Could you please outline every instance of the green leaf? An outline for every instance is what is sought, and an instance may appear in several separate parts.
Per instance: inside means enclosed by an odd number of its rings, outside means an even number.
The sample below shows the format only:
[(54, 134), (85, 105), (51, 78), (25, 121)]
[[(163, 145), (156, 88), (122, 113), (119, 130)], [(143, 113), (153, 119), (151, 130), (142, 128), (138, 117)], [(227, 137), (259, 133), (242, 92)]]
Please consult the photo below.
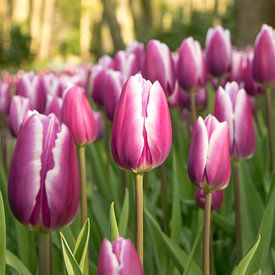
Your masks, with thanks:
[(126, 237), (128, 221), (129, 219), (129, 193), (128, 188), (125, 188), (125, 192), (123, 204), (119, 221), (119, 228), (120, 236)]
[(110, 238), (112, 242), (120, 236), (116, 218), (114, 207), (114, 202), (112, 202), (110, 207), (109, 216), (109, 222), (110, 234)]
[(62, 248), (64, 261), (65, 263), (66, 269), (68, 273), (68, 275), (81, 275), (83, 274), (74, 256), (65, 239), (62, 233), (60, 233), (61, 239)]
[(5, 216), (3, 200), (1, 190), (0, 193), (0, 274), (5, 274), (5, 263), (6, 245), (6, 231)]
[[(188, 261), (188, 257), (187, 253), (180, 248), (175, 242), (162, 232), (162, 231), (158, 224), (147, 210), (145, 210), (145, 215), (151, 226), (154, 231), (154, 233), (158, 235), (162, 243), (163, 248), (167, 250), (179, 271), (182, 273), (186, 267), (187, 261)], [(191, 260), (190, 267), (190, 274), (194, 274), (198, 275), (203, 273), (202, 272), (195, 262)]]
[(18, 257), (8, 250), (6, 250), (6, 264), (14, 269), (19, 273), (17, 274), (24, 275), (30, 275), (32, 274), (27, 268), (20, 260)]
[(82, 228), (78, 236), (75, 247), (74, 252), (74, 256), (83, 274), (84, 271), (84, 268), (86, 256), (87, 254), (89, 241), (90, 235), (90, 222), (89, 218), (88, 218)]
[(255, 243), (254, 244), (243, 259), (240, 262), (236, 268), (234, 268), (233, 273), (233, 275), (245, 275), (247, 271), (249, 265), (259, 245), (261, 239), (261, 235), (259, 235)]

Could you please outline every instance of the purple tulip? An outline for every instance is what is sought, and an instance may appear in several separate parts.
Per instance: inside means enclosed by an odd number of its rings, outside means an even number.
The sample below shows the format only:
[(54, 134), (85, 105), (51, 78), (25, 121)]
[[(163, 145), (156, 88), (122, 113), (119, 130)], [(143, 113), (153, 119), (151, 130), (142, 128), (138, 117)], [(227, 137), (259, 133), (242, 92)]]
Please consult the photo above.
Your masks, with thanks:
[(128, 78), (132, 75), (135, 75), (138, 71), (138, 66), (135, 54), (131, 53), (128, 53), (124, 51), (118, 51), (115, 56), (114, 61), (114, 69), (121, 72), (126, 78)]
[(231, 64), (231, 58), (232, 60), (231, 54), (232, 54), (230, 34), (229, 30), (225, 30), (220, 26), (214, 28), (210, 28), (207, 33), (205, 54), (206, 52), (206, 63), (208, 72), (215, 77), (220, 77), (229, 72)]
[(102, 275), (143, 275), (144, 273), (143, 269), (138, 256), (135, 249), (133, 245), (129, 239), (123, 239), (122, 237), (118, 237), (112, 245), (108, 240), (104, 239), (101, 246), (99, 254), (97, 275)]
[(7, 115), (9, 111), (10, 103), (11, 99), (10, 88), (10, 83), (6, 82), (0, 80), (0, 114), (5, 115)]
[(47, 99), (46, 106), (44, 114), (47, 115), (51, 113), (54, 113), (59, 120), (61, 120), (61, 114), (62, 100), (61, 98), (57, 96), (53, 96), (49, 94), (48, 96), (47, 94)]
[(134, 41), (128, 45), (126, 49), (126, 52), (129, 54), (133, 53), (135, 56), (138, 68), (138, 71), (141, 71), (143, 66), (145, 54), (144, 49), (144, 45), (142, 43), (135, 41)]
[(104, 68), (109, 69), (113, 69), (114, 64), (113, 63), (113, 59), (108, 55), (104, 55), (99, 59), (97, 64), (103, 67)]
[(204, 121), (200, 116), (197, 120), (192, 131), (192, 139), (189, 152), (188, 167), (188, 173), (191, 180), (202, 189), (209, 191), (220, 190), (225, 188), (228, 186), (231, 172), (230, 163), (229, 138), (229, 134), (227, 122), (219, 122), (213, 115), (208, 115)]
[(253, 75), (256, 81), (263, 83), (271, 83), (275, 81), (275, 41), (274, 30), (268, 25), (264, 24), (261, 29), (260, 33), (257, 36), (255, 43), (254, 51), (253, 66)]
[(76, 86), (72, 86), (72, 87), (68, 89), (64, 97), (61, 112), (61, 117), (62, 121), (68, 126), (72, 134), (77, 145), (84, 145), (93, 142), (96, 138), (96, 123), (93, 112), (86, 96), (84, 92), (80, 88)]
[(102, 116), (100, 112), (97, 112), (93, 111), (96, 123), (96, 129), (97, 127), (96, 134), (97, 132), (96, 136), (96, 140), (98, 140), (102, 139), (104, 135), (104, 131), (103, 120)]
[[(217, 190), (212, 192), (211, 206), (211, 210), (217, 210), (221, 208), (223, 199), (223, 190)], [(202, 209), (205, 209), (205, 195), (203, 190), (198, 188), (196, 190), (196, 202), (198, 207)]]
[(108, 119), (112, 121), (113, 121), (114, 114), (119, 100), (122, 89), (126, 79), (125, 78), (119, 71), (108, 70), (106, 73), (105, 83), (104, 92), (104, 105)]
[(205, 75), (205, 70), (204, 66), (205, 66), (200, 45), (199, 42), (190, 37), (182, 41), (179, 51), (179, 57), (177, 65), (177, 76), (180, 86), (184, 89), (189, 91), (199, 86), (204, 85), (206, 76)]
[(22, 75), (19, 79), (16, 86), (16, 95), (20, 95), (29, 98), (31, 108), (36, 110), (39, 112), (43, 113), (45, 107), (46, 99), (46, 98), (41, 78), (40, 76), (33, 73), (34, 72), (30, 72)]
[(240, 83), (243, 81), (244, 75), (245, 57), (246, 54), (243, 52), (235, 50), (233, 50), (232, 53), (232, 62), (231, 66), (230, 77), (229, 77), (231, 81), (235, 81), (239, 83)]
[(172, 139), (172, 134), (170, 114), (166, 97), (162, 88), (158, 81), (152, 83), (142, 78), (141, 75), (136, 75), (129, 78), (124, 86), (114, 117), (112, 135), (112, 151), (114, 159), (119, 166), (127, 170), (130, 170), (136, 173), (143, 173), (161, 165), (167, 157), (170, 151)]
[(175, 83), (175, 70), (173, 62), (172, 55), (167, 45), (156, 40), (150, 40), (147, 45), (143, 69), (142, 73), (144, 78), (149, 80), (153, 82), (158, 80), (164, 90), (166, 95), (171, 95), (174, 89)]
[(16, 218), (22, 223), (32, 228), (43, 230), (49, 230), (61, 227), (69, 223), (75, 216), (78, 208), (79, 198), (79, 182), (77, 157), (75, 144), (69, 130), (65, 125), (61, 125), (58, 119), (53, 114), (46, 116), (34, 112), (24, 123), (17, 140), (12, 159), (9, 176), (8, 193), (10, 206)]
[(10, 105), (9, 113), (8, 122), (11, 132), (11, 134), (15, 137), (17, 137), (21, 128), (23, 121), (25, 115), (30, 108), (30, 103), (29, 99), (21, 96), (16, 96), (16, 95), (12, 97)]
[(253, 116), (252, 112), (251, 103), (244, 89), (240, 89), (236, 82), (226, 83), (225, 90), (221, 87), (217, 90), (216, 96), (214, 110), (215, 115), (219, 121), (227, 121), (229, 130), (230, 138), (230, 147), (231, 155), (238, 158), (248, 158), (252, 156), (255, 150), (255, 135), (253, 121)]
[(58, 76), (52, 73), (50, 74), (46, 74), (42, 76), (42, 78), (45, 94), (46, 92), (46, 95), (58, 96), (62, 96), (63, 90), (63, 89), (62, 85)]

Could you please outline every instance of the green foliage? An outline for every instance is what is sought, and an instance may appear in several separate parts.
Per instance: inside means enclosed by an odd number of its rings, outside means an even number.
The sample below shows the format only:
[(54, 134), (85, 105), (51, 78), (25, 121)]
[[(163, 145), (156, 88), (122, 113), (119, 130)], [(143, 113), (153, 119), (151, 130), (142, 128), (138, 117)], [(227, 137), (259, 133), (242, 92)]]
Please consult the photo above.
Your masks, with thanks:
[(0, 190), (0, 274), (5, 274), (5, 266), (6, 248), (6, 231), (5, 214), (3, 200), (2, 195)]

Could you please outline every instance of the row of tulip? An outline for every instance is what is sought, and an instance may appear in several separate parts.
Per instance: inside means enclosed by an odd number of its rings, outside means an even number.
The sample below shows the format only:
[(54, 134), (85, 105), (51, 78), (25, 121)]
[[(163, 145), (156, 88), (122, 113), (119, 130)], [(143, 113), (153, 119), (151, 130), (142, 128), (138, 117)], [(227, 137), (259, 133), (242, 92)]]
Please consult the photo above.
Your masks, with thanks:
[[(234, 184), (237, 263), (242, 259), (242, 242), (240, 184), (238, 174), (240, 160), (249, 158), (254, 154), (256, 143), (253, 115), (257, 112), (253, 95), (265, 94), (267, 103), (270, 158), (270, 168), (272, 173), (273, 167), (272, 117), (271, 110), (270, 87), (275, 80), (274, 62), (275, 50), (272, 28), (264, 25), (257, 37), (254, 48), (243, 51), (232, 50), (229, 31), (219, 27), (208, 30), (205, 50), (192, 38), (188, 38), (183, 41), (177, 53), (171, 53), (167, 45), (155, 40), (149, 41), (145, 50), (143, 45), (137, 42), (132, 44), (124, 51), (119, 51), (113, 59), (108, 56), (103, 56), (95, 66), (88, 65), (67, 69), (61, 72), (19, 73), (15, 76), (3, 75), (0, 85), (0, 112), (5, 118), (2, 124), (7, 124), (16, 140), (9, 172), (8, 195), (11, 210), (17, 219), (30, 228), (41, 231), (40, 262), (40, 274), (50, 274), (50, 255), (49, 244), (51, 231), (69, 224), (76, 216), (80, 200), (80, 208), (81, 224), (85, 227), (88, 216), (86, 170), (86, 149), (88, 144), (103, 138), (103, 119), (101, 114), (93, 111), (87, 99), (91, 97), (96, 105), (104, 110), (106, 116), (112, 123), (111, 150), (115, 161), (119, 167), (136, 175), (135, 193), (136, 229), (136, 245), (138, 257), (130, 241), (119, 238), (111, 245), (107, 240), (103, 241), (99, 256), (97, 274), (143, 274), (143, 175), (164, 163), (169, 154), (172, 144), (172, 125), (170, 115), (171, 107), (179, 107), (192, 135), (188, 160), (188, 174), (193, 183), (197, 184), (196, 199), (198, 206), (204, 209), (205, 215), (204, 225), (203, 274), (210, 274), (210, 235), (211, 211), (221, 207), (224, 189), (228, 186), (231, 173), (231, 159), (234, 173)], [(213, 115), (208, 115), (204, 120), (196, 114), (207, 108), (209, 81), (216, 90)], [(86, 249), (81, 256), (81, 264), (75, 266), (88, 275), (89, 257)], [(69, 273), (71, 261), (78, 261), (72, 256), (73, 260), (66, 260), (67, 252), (63, 250), (66, 267)], [(165, 221), (165, 195), (164, 191), (163, 217)], [(166, 184), (164, 178), (161, 183), (164, 189)], [(108, 140), (108, 129), (105, 128), (106, 135)]]

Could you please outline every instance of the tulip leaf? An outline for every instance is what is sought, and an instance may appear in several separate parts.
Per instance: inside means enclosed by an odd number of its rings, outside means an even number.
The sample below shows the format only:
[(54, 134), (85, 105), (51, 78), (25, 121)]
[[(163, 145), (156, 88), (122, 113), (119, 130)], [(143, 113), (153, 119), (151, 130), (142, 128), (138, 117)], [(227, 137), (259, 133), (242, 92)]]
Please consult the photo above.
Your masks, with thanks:
[(255, 243), (254, 244), (243, 259), (241, 261), (238, 265), (233, 271), (233, 275), (242, 275), (246, 274), (247, 270), (252, 259), (259, 245), (261, 239), (261, 235), (259, 235)]
[(109, 216), (109, 221), (110, 235), (110, 239), (112, 242), (120, 236), (116, 218), (114, 207), (114, 202), (112, 202), (110, 207)]
[(128, 221), (129, 217), (129, 193), (128, 188), (125, 188), (125, 192), (123, 204), (119, 221), (119, 228), (120, 236), (126, 237)]
[(64, 261), (65, 263), (66, 269), (68, 273), (68, 275), (81, 275), (83, 274), (75, 258), (62, 233), (60, 233), (61, 239), (62, 248)]
[[(162, 242), (163, 247), (167, 250), (171, 257), (174, 262), (175, 265), (179, 270), (182, 273), (186, 267), (186, 266), (188, 259), (188, 254), (179, 247), (176, 242), (175, 242), (162, 232), (161, 228), (151, 215), (146, 209), (145, 211), (145, 215), (151, 226), (153, 230), (154, 234), (157, 234)], [(190, 274), (202, 274), (202, 272), (198, 266), (194, 261), (191, 261), (190, 266)]]
[(1, 190), (0, 193), (0, 274), (5, 274), (5, 263), (6, 245), (6, 231), (5, 216), (3, 200)]
[(74, 251), (74, 256), (82, 272), (84, 271), (85, 260), (87, 255), (89, 241), (90, 235), (90, 221), (91, 220), (87, 219), (80, 232), (77, 239)]
[(11, 251), (7, 250), (6, 251), (6, 265), (10, 266), (11, 267), (15, 270), (16, 270), (18, 274), (23, 275), (30, 275), (32, 274), (28, 269), (17, 256), (12, 253)]

